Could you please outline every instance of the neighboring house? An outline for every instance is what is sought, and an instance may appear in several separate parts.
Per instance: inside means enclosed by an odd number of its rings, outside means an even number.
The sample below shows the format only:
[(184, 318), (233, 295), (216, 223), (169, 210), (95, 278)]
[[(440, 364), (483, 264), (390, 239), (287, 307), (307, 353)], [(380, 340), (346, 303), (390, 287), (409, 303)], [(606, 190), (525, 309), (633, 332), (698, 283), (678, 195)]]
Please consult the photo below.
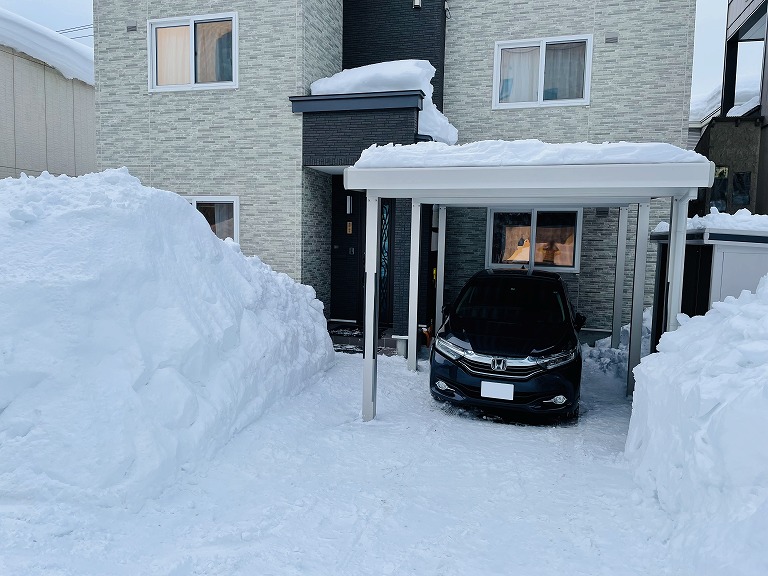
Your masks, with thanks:
[(93, 76), (93, 58), (91, 49), (0, 8), (0, 177), (18, 177), (22, 172), (31, 175), (39, 175), (43, 170), (55, 174), (81, 175), (95, 170), (95, 114)]
[[(370, 143), (412, 143), (429, 138), (418, 121), (427, 96), (416, 88), (349, 94), (309, 94), (310, 83), (348, 68), (401, 59), (427, 59), (435, 68), (433, 101), (459, 130), (459, 140), (538, 138), (549, 142), (606, 141), (666, 142), (686, 146), (695, 6), (687, 0), (666, 0), (663, 5), (597, 0), (588, 4), (575, 0), (517, 4), (499, 1), (439, 0), (300, 0), (289, 5), (277, 2), (178, 0), (172, 2), (99, 0), (94, 4), (99, 167), (125, 165), (146, 184), (174, 190), (205, 206), (208, 220), (220, 236), (219, 219), (240, 225), (234, 234), (246, 254), (256, 254), (277, 269), (314, 286), (331, 319), (362, 320), (364, 195), (343, 189), (341, 174)], [(535, 215), (535, 205), (521, 211), (449, 210), (446, 299), (452, 298), (468, 275), (488, 265), (507, 265), (515, 256), (495, 247), (516, 230), (524, 236), (534, 228), (559, 248), (543, 252), (540, 265), (562, 271), (591, 327), (608, 328), (611, 322), (618, 212), (617, 208), (577, 209)], [(398, 200), (383, 203), (382, 320), (405, 334), (411, 202)], [(437, 222), (430, 207), (422, 212), (421, 319), (426, 324), (431, 317), (433, 253), (428, 242)], [(668, 204), (656, 207), (654, 221), (668, 216)]]
[(715, 182), (711, 188), (701, 189), (697, 201), (690, 204), (690, 213), (704, 215), (713, 207), (723, 212), (733, 213), (744, 207), (755, 213), (768, 213), (768, 126), (765, 121), (765, 112), (768, 108), (768, 91), (762, 88), (766, 83), (763, 77), (737, 76), (738, 47), (746, 42), (765, 42), (768, 0), (729, 0), (726, 29), (726, 43), (722, 90), (715, 90), (699, 108), (696, 120), (701, 131), (695, 150), (716, 163)]

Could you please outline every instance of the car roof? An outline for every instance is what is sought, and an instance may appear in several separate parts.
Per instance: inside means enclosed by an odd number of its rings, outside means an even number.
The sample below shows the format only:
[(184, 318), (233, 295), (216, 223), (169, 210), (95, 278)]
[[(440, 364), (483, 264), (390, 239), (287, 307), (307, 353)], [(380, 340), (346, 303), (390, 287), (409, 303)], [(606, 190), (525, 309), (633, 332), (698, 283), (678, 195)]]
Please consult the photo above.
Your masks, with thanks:
[(543, 280), (548, 280), (556, 282), (562, 282), (560, 275), (553, 272), (537, 270), (530, 271), (526, 269), (490, 268), (478, 272), (471, 278), (474, 279), (497, 277), (512, 277), (521, 278), (530, 277)]

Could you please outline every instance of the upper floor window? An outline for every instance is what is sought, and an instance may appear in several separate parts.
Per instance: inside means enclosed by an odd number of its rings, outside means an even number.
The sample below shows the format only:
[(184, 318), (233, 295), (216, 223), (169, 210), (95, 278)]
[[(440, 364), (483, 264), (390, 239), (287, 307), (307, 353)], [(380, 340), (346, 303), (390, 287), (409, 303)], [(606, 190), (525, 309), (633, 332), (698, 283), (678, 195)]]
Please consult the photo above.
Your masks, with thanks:
[(164, 91), (221, 88), (237, 88), (237, 13), (223, 13), (210, 15), (152, 20), (148, 21), (149, 91)]
[(589, 94), (591, 70), (592, 36), (586, 35), (519, 41), (496, 41), (494, 60), (493, 109), (546, 106), (589, 105)]

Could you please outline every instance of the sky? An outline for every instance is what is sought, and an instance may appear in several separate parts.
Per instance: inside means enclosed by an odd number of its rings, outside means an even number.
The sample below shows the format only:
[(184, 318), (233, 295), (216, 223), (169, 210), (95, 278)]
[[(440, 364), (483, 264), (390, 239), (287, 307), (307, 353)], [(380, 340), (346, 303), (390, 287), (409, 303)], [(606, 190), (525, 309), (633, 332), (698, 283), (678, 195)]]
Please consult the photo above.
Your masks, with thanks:
[[(721, 81), (727, 0), (697, 0), (697, 19), (694, 52), (693, 80), (692, 93), (697, 94), (707, 93), (718, 86)], [(1, 7), (55, 30), (76, 27), (92, 23), (92, 0), (0, 0)], [(739, 73), (759, 72), (761, 68), (762, 52), (762, 43), (751, 43), (740, 46)], [(77, 40), (89, 46), (93, 46), (92, 29), (69, 33), (69, 37), (86, 36)]]

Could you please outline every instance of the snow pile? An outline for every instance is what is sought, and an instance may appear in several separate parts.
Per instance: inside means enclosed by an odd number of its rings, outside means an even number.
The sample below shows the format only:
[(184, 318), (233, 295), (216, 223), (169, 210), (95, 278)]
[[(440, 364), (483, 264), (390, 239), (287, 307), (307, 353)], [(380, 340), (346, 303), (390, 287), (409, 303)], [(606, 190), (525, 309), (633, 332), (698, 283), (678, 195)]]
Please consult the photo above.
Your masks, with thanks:
[(746, 102), (740, 105), (735, 106), (728, 111), (726, 115), (728, 117), (740, 117), (745, 114), (749, 112), (760, 104), (760, 97), (761, 96), (757, 95), (752, 98)]
[[(760, 231), (764, 232), (768, 232), (768, 215), (753, 214), (747, 209), (740, 209), (735, 214), (721, 213), (713, 206), (708, 214), (702, 217), (696, 216), (687, 219), (687, 230), (721, 229), (730, 230)], [(662, 221), (655, 227), (654, 232), (669, 232), (669, 222)]]
[[(626, 381), (629, 351), (630, 324), (626, 324), (621, 328), (618, 348), (611, 348), (611, 337), (604, 338), (596, 341), (594, 347), (582, 346), (583, 357), (590, 360), (601, 371), (609, 375), (613, 375), (622, 381)], [(650, 351), (650, 345), (652, 325), (652, 308), (648, 307), (643, 312), (643, 321), (641, 335), (641, 357), (648, 355)]]
[(436, 167), (473, 167), (539, 165), (633, 164), (644, 163), (689, 163), (710, 162), (707, 158), (697, 153), (664, 143), (629, 143), (625, 142), (597, 144), (587, 143), (552, 144), (533, 139), (512, 141), (494, 140), (482, 141), (453, 146), (438, 142), (423, 142), (406, 146), (389, 144), (384, 146), (373, 145), (362, 152), (360, 159), (355, 164), (355, 168)]
[(36, 23), (30, 21), (0, 7), (0, 44), (7, 46), (44, 62), (57, 70), (65, 77), (70, 79), (75, 78), (81, 80), (87, 84), (94, 85), (94, 58), (92, 49)]
[[(718, 112), (721, 104), (722, 86), (720, 85), (706, 93), (691, 95), (689, 120), (693, 122), (700, 122), (708, 118)], [(750, 74), (737, 76), (735, 95), (735, 107), (742, 105), (757, 97), (759, 102), (761, 79), (760, 74)], [(728, 115), (732, 114), (734, 110), (732, 109)], [(753, 106), (744, 111), (749, 111)]]
[(662, 507), (678, 520), (678, 532), (671, 544), (682, 550), (694, 550), (689, 574), (768, 574), (768, 445), (765, 441), (768, 431), (768, 280), (762, 279), (755, 294), (744, 291), (738, 298), (728, 297), (705, 315), (686, 319), (678, 330), (662, 336), (658, 353), (646, 357), (635, 370), (636, 382), (633, 410), (625, 454), (635, 467), (636, 480), (651, 493), (655, 493)]
[(432, 101), (433, 89), (431, 82), (436, 70), (427, 60), (400, 60), (381, 63), (345, 70), (327, 78), (319, 79), (310, 85), (311, 95), (342, 94), (407, 90), (421, 90), (424, 94), (423, 109), (419, 114), (419, 133), (431, 136), (435, 140), (449, 144), (455, 144), (458, 139), (458, 131), (436, 107)]
[(9, 496), (63, 500), (92, 500), (108, 505), (139, 506), (171, 483), (180, 469), (192, 468), (212, 455), (236, 433), (259, 417), (277, 398), (297, 392), (332, 360), (333, 352), (322, 311), (313, 290), (271, 270), (257, 258), (244, 258), (236, 243), (217, 239), (202, 216), (182, 196), (144, 187), (123, 168), (75, 178), (43, 176), (0, 180), (0, 455), (0, 493)]

